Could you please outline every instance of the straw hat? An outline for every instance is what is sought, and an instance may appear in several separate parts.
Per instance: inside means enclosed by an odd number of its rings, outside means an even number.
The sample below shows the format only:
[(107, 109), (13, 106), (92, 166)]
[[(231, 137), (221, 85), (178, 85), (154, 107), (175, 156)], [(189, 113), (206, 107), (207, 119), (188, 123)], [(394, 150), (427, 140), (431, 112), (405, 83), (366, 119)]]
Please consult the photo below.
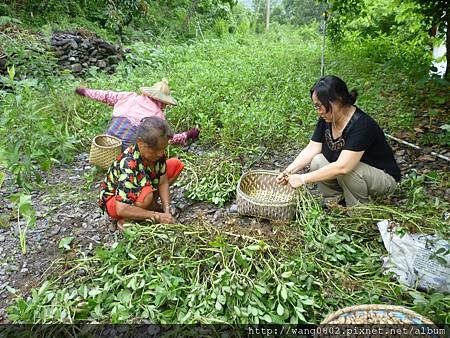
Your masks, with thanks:
[(142, 94), (151, 98), (162, 102), (166, 104), (173, 105), (177, 105), (177, 103), (175, 99), (170, 95), (170, 90), (168, 84), (168, 82), (164, 77), (161, 81), (156, 83), (150, 87), (142, 87), (141, 90)]

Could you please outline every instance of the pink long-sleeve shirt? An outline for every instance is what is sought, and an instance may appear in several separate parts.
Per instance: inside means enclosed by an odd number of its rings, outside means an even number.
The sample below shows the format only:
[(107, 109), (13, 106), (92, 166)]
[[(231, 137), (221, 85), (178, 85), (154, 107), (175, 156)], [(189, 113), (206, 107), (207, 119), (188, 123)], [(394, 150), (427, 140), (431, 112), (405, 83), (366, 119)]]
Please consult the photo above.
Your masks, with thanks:
[(149, 97), (132, 92), (119, 92), (100, 90), (86, 89), (85, 96), (104, 103), (113, 106), (113, 117), (127, 117), (134, 126), (138, 126), (142, 118), (153, 116), (161, 118), (165, 120), (165, 116), (162, 110), (162, 105), (159, 101), (153, 100)]
[[(134, 126), (138, 126), (143, 118), (154, 116), (165, 120), (166, 119), (162, 109), (164, 104), (160, 101), (154, 100), (144, 95), (140, 95), (133, 92), (118, 92), (101, 90), (97, 90), (86, 88), (84, 94), (85, 96), (97, 101), (113, 106), (113, 117), (126, 117)], [(185, 144), (187, 139), (187, 135), (185, 131), (174, 135), (168, 142), (172, 144)]]

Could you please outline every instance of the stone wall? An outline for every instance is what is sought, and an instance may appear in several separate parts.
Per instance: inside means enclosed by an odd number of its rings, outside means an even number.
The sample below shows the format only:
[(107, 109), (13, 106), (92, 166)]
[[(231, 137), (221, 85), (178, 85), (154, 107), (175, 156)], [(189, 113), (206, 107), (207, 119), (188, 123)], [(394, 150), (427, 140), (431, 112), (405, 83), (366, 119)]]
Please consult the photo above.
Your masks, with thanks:
[(59, 65), (63, 68), (71, 70), (75, 76), (83, 76), (89, 68), (95, 66), (100, 70), (109, 73), (114, 73), (118, 63), (123, 60), (125, 51), (119, 46), (108, 43), (101, 39), (95, 34), (85, 31), (78, 30), (74, 32), (55, 31), (52, 35), (51, 42), (51, 46), (58, 60)]

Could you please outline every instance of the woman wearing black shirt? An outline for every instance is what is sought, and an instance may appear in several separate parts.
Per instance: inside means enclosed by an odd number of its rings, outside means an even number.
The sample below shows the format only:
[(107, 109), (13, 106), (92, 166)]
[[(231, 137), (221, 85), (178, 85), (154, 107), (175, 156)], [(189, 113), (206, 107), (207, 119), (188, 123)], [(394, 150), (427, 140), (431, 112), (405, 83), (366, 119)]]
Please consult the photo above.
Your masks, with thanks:
[[(320, 117), (315, 130), (309, 143), (300, 153), (297, 157), (277, 178), (278, 182), (282, 184), (289, 184), (294, 188), (310, 183), (318, 182), (319, 189), (325, 200), (333, 200), (337, 202), (344, 198), (347, 206), (352, 206), (369, 201), (369, 196), (379, 195), (392, 192), (400, 179), (400, 172), (392, 151), (381, 128), (371, 117), (354, 105), (357, 97), (356, 91), (349, 92), (346, 85), (340, 78), (333, 76), (326, 76), (319, 79), (310, 91), (313, 104)], [(311, 172), (303, 174), (294, 174), (310, 163)]]

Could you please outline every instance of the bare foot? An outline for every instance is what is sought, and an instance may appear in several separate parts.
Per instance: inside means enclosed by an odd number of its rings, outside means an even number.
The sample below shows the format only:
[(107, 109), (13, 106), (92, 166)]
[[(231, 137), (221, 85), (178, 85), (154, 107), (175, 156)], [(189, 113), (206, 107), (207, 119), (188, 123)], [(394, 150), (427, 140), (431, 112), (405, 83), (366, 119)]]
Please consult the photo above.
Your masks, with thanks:
[(117, 228), (119, 231), (123, 231), (124, 229), (125, 219), (119, 219), (117, 222)]

